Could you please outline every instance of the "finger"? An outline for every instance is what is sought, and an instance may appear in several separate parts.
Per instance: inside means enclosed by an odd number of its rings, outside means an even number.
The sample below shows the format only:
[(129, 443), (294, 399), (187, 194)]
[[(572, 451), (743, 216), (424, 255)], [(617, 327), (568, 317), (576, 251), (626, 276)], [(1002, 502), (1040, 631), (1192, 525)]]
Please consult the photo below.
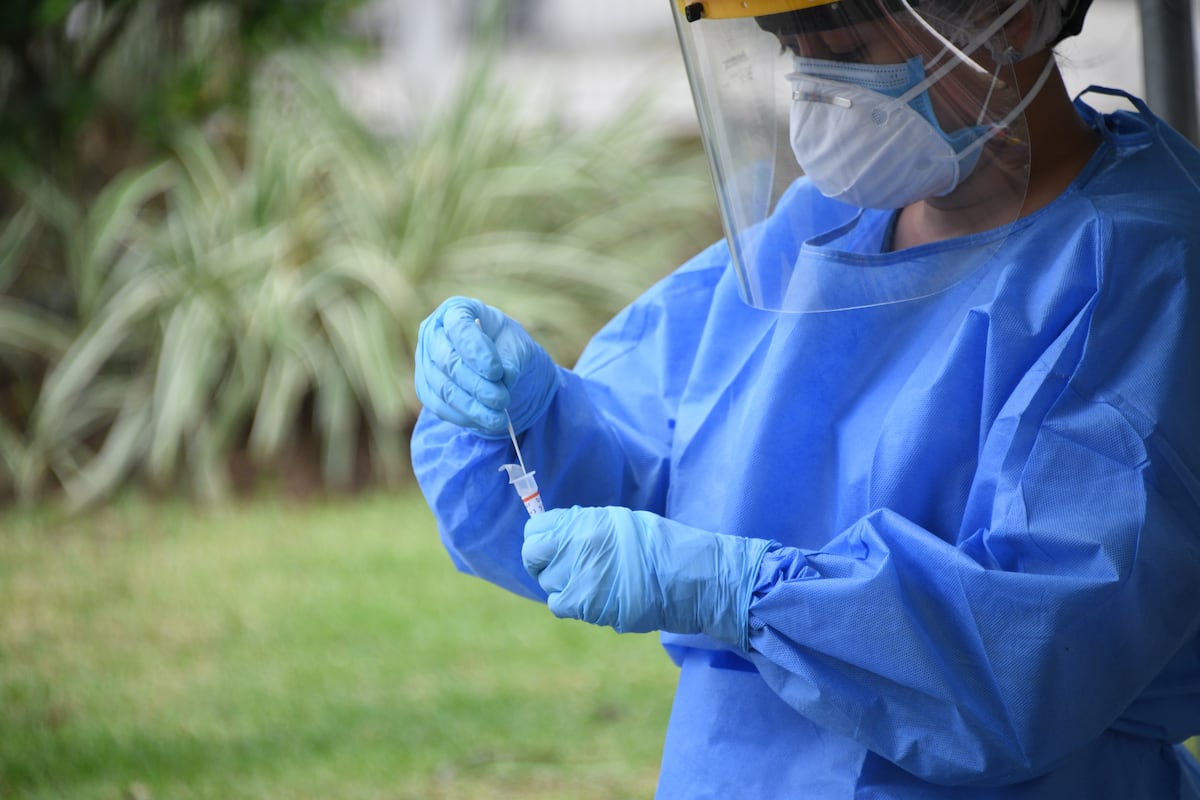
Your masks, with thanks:
[(555, 592), (549, 594), (547, 601), (547, 606), (554, 616), (561, 619), (583, 619), (580, 612), (581, 611), (575, 603), (570, 600), (565, 592)]
[(458, 426), (472, 429), (489, 436), (497, 438), (507, 438), (507, 419), (503, 414), (480, 404), (454, 384), (436, 372), (423, 377), (415, 385), (417, 395), (422, 404), (442, 419)]
[[(523, 543), (521, 552), (524, 565), (529, 574), (541, 583), (541, 577), (546, 569), (553, 561), (559, 551), (558, 540), (551, 534), (535, 534), (531, 536), (527, 535)], [(555, 585), (548, 587), (543, 583), (542, 588), (548, 591), (558, 591), (562, 586)]]
[(499, 382), (504, 378), (503, 366), (493, 336), (498, 334), (503, 325), (492, 322), (487, 330), (482, 325), (483, 315), (491, 319), (495, 316), (484, 311), (487, 307), (479, 302), (450, 307), (444, 316), (443, 325), (448, 341), (470, 368), (490, 381)]
[(573, 536), (573, 522), (582, 510), (576, 506), (566, 509), (552, 509), (526, 520), (525, 531), (525, 545), (522, 550), (527, 569), (538, 581), (543, 590), (550, 594), (566, 591), (573, 580), (579, 577), (577, 572), (582, 566), (577, 541)]
[(583, 510), (578, 506), (573, 506), (568, 508), (560, 508), (548, 509), (543, 513), (535, 516), (526, 521), (524, 528), (524, 534), (526, 538), (540, 534), (549, 534), (570, 525), (572, 520)]
[[(444, 380), (453, 384), (479, 403), (501, 413), (510, 404), (510, 393), (506, 386), (488, 377), (464, 358), (460, 349), (445, 332), (433, 331), (425, 340), (425, 360), (436, 371), (440, 371)], [(498, 369), (499, 375), (503, 376), (503, 369)], [(430, 384), (435, 383), (434, 378), (430, 376)]]
[(494, 341), (500, 337), (503, 331), (515, 323), (503, 312), (499, 309), (480, 302), (474, 307), (475, 313), (475, 318), (485, 334)]
[(503, 370), (503, 383), (513, 386), (534, 359), (534, 348), (540, 348), (515, 320), (509, 320), (493, 337), (498, 358)]
[(610, 593), (606, 591), (597, 591), (596, 587), (567, 586), (561, 591), (549, 593), (547, 600), (547, 606), (556, 617), (580, 620), (591, 624), (617, 627), (619, 624), (619, 615), (616, 608), (609, 603)]

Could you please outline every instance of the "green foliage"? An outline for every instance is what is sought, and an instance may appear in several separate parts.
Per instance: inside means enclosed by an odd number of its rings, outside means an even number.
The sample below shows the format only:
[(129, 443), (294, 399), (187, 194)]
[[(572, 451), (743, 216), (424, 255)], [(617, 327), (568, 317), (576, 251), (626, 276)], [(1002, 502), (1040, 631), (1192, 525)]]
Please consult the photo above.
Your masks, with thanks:
[(0, 118), (0, 174), (8, 174), (32, 162), (78, 191), (109, 179), (115, 169), (161, 153), (176, 129), (203, 120), (218, 110), (242, 104), (257, 60), (281, 47), (301, 43), (350, 41), (340, 36), (341, 22), (362, 0), (25, 0), (4, 3), (0, 15), (0, 98), (5, 112)]
[(644, 798), (652, 796), (676, 672), (654, 636), (619, 636), (608, 630), (556, 619), (543, 607), (454, 571), (440, 546), (429, 512), (415, 491), (285, 507), (268, 499), (201, 512), (187, 504), (120, 501), (85, 517), (63, 518), (45, 509), (0, 513), (0, 771), (0, 797), (86, 800), (131, 797), (218, 799), (296, 798), (422, 800), (441, 798)]
[(527, 120), (513, 94), (497, 84), (487, 60), (475, 64), (454, 103), (404, 136), (381, 138), (346, 110), (312, 58), (279, 57), (260, 78), (245, 127), (223, 137), (191, 128), (176, 136), (172, 158), (118, 175), (92, 202), (82, 202), (46, 178), (20, 183), (24, 204), (0, 235), (0, 270), (49, 234), (59, 246), (74, 315), (54, 314), (47, 304), (9, 303), (0, 307), (0, 370), (27, 377), (24, 395), (34, 397), (30, 414), (11, 409), (0, 431), (0, 486), (27, 502), (60, 485), (77, 506), (99, 502), (132, 478), (170, 489), (184, 480), (199, 497), (217, 498), (231, 491), (230, 460), (243, 449), (263, 468), (275, 469), (293, 455), (295, 442), (313, 430), (326, 484), (343, 488), (366, 476), (395, 486), (407, 477), (407, 432), (419, 408), (410, 382), (418, 322), (448, 294), (470, 293), (502, 307), (524, 322), (561, 362), (570, 364), (594, 329), (653, 279), (707, 242), (713, 230), (706, 171), (690, 149), (681, 158), (649, 124), (648, 107), (638, 106), (600, 131), (567, 131), (554, 119)]
[(373, 479), (393, 486), (407, 478), (407, 434), (418, 408), (410, 382), (416, 325), (445, 296), (468, 292), (501, 306), (524, 322), (564, 364), (572, 362), (588, 335), (649, 282), (715, 235), (706, 173), (693, 148), (680, 153), (651, 128), (645, 103), (600, 131), (571, 131), (555, 118), (529, 119), (519, 97), (492, 78), (503, 4), (491, 4), (460, 91), (444, 110), (392, 138), (378, 135), (342, 106), (315, 51), (281, 51), (288, 42), (327, 40), (356, 0), (253, 2), (49, 1), (5, 6), (0, 41), (0, 94), (7, 104), (0, 131), (0, 222), (0, 497), (30, 501), (61, 488), (78, 507), (100, 502), (130, 480), (216, 499), (235, 489), (230, 464), (250, 460), (259, 471), (280, 472), (301, 446), (317, 451), (324, 484), (338, 488)]
[[(178, 136), (198, 127), (239, 126), (246, 113), (252, 81), (261, 60), (281, 47), (303, 44), (325, 49), (358, 42), (343, 33), (345, 17), (363, 0), (22, 0), (0, 5), (0, 219), (12, 218), (35, 193), (40, 211), (52, 214), (49, 225), (34, 230), (0, 279), (6, 293), (72, 321), (89, 312), (76, 306), (91, 299), (72, 295), (77, 283), (63, 274), (64, 264), (79, 259), (57, 233), (68, 221), (61, 215), (90, 207), (118, 175), (168, 157)], [(28, 390), (0, 365), (0, 417), (27, 413)]]

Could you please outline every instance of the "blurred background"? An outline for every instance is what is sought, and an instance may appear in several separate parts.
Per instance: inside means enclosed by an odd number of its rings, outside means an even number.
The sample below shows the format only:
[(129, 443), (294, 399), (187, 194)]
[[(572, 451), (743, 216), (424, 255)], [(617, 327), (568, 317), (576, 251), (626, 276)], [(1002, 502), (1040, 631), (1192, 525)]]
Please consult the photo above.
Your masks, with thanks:
[[(571, 364), (593, 331), (650, 283), (721, 235), (667, 2), (612, 0), (599, 6), (548, 0), (20, 0), (0, 8), (0, 798), (303, 797), (650, 797), (675, 674), (653, 637), (623, 637), (550, 619), (545, 610), (453, 573), (409, 472), (407, 441), (418, 407), (411, 383), (416, 326), (445, 296), (469, 292), (517, 316), (562, 364)], [(1145, 93), (1140, 18), (1135, 2), (1097, 0), (1085, 34), (1060, 48), (1071, 89), (1099, 83)]]
[[(409, 381), (416, 325), (443, 297), (469, 289), (520, 318), (568, 365), (594, 329), (646, 285), (719, 235), (668, 5), (626, 0), (606, 4), (602, 13), (550, 0), (444, 0), (317, 0), (268, 2), (47, 0), (6, 5), (2, 18), (0, 165), (0, 499), (29, 502), (52, 496), (84, 508), (131, 484), (218, 501), (274, 477), (299, 491), (404, 485), (408, 480), (406, 440), (418, 407)], [(1095, 82), (1145, 93), (1137, 4), (1098, 0), (1085, 35), (1063, 45), (1062, 58), (1073, 91)], [(1114, 108), (1123, 101), (1095, 95), (1095, 104)]]
[[(4, 96), (0, 260), (0, 496), (24, 502), (60, 495), (74, 508), (88, 507), (130, 484), (219, 501), (273, 476), (300, 490), (406, 484), (407, 434), (418, 408), (410, 383), (416, 325), (443, 297), (469, 289), (520, 317), (564, 363), (571, 363), (588, 334), (643, 286), (715, 235), (703, 170), (689, 133), (663, 128), (653, 72), (639, 72), (633, 86), (613, 86), (600, 69), (579, 72), (569, 85), (547, 86), (539, 78), (551, 65), (518, 57), (532, 51), (593, 52), (581, 62), (621, 64), (623, 50), (608, 53), (522, 3), (208, 2), (176, 0), (153, 3), (49, 1), (5, 6)], [(563, 105), (560, 98), (616, 93), (584, 115), (588, 102)], [(635, 25), (628, 32), (628, 53), (657, 35)], [(664, 58), (661, 74), (679, 72)]]

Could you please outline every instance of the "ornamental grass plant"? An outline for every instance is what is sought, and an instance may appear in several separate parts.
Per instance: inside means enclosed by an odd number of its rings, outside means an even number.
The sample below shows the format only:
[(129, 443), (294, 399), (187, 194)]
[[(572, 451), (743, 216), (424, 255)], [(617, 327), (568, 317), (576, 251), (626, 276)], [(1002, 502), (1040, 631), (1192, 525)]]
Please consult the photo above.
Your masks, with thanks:
[(399, 132), (379, 134), (347, 109), (321, 61), (309, 54), (281, 53), (268, 60), (257, 78), (245, 120), (218, 116), (175, 133), (168, 157), (122, 171), (92, 199), (74, 197), (43, 173), (22, 171), (14, 184), (22, 204), (0, 229), (0, 289), (16, 286), (19, 272), (49, 255), (71, 301), (67, 311), (5, 291), (0, 309), (0, 495), (29, 502), (61, 492), (74, 508), (96, 505), (130, 483), (215, 500), (234, 493), (245, 475), (285, 471), (307, 443), (324, 487), (343, 488), (368, 482), (397, 487), (408, 478), (407, 435), (419, 407), (410, 383), (417, 324), (446, 296), (468, 293), (504, 308), (528, 327), (562, 364), (571, 364), (590, 334), (635, 294), (716, 236), (710, 186), (697, 148), (673, 141), (653, 124), (650, 101), (632, 103), (625, 114), (595, 129), (575, 130), (549, 112), (535, 119), (517, 99), (521, 87), (499, 85), (490, 66), (496, 48), (480, 46), (452, 102)]

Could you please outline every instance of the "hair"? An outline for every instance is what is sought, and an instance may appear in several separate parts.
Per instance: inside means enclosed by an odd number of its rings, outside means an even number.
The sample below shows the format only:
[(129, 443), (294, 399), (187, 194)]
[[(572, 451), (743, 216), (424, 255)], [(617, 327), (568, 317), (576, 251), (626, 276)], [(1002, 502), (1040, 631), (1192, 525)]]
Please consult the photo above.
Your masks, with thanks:
[(1058, 0), (1058, 4), (1062, 7), (1062, 15), (1058, 29), (1058, 33), (1048, 42), (1046, 46), (1054, 46), (1064, 39), (1079, 34), (1082, 29), (1086, 15), (1092, 3), (1092, 0)]

